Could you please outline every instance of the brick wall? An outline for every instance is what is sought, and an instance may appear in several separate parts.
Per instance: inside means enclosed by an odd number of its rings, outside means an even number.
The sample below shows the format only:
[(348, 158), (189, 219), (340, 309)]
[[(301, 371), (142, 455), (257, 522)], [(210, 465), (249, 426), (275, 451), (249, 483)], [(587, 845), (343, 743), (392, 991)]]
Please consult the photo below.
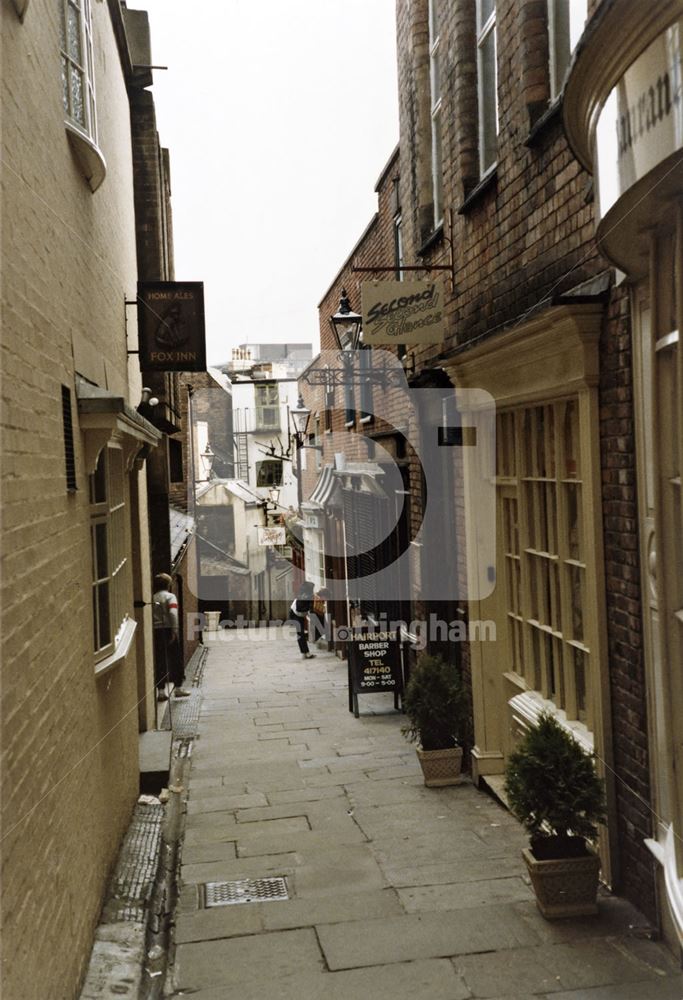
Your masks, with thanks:
[[(89, 956), (103, 890), (137, 795), (137, 665), (135, 643), (125, 661), (100, 680), (95, 678), (92, 642), (90, 511), (74, 391), (74, 369), (136, 404), (140, 385), (132, 367), (129, 388), (124, 301), (134, 294), (136, 274), (128, 99), (106, 4), (94, 4), (99, 141), (107, 162), (107, 177), (94, 196), (69, 147), (63, 124), (57, 10), (32, 2), (22, 24), (9, 3), (2, 6), (3, 62), (3, 153), (2, 424), (3, 435), (2, 726), (3, 997), (14, 1000), (74, 997)], [(72, 390), (78, 492), (66, 493), (61, 402), (61, 385)]]
[[(456, 286), (447, 303), (448, 335), (442, 345), (411, 350), (416, 369), (436, 365), (456, 347), (520, 322), (530, 311), (549, 306), (553, 298), (608, 268), (596, 250), (592, 180), (573, 157), (565, 137), (560, 113), (549, 108), (548, 42), (546, 4), (540, 0), (498, 3), (497, 24), (499, 125), (497, 171), (479, 188), (476, 33), (474, 0), (457, 0), (445, 5), (441, 32), (444, 205), (444, 228), (429, 234), (430, 199), (423, 180), (430, 135), (424, 124), (424, 52), (427, 0), (397, 0), (397, 14), (401, 181), (400, 189), (407, 263), (415, 263), (421, 250), (428, 263), (447, 262), (452, 245)], [(642, 842), (650, 831), (649, 806), (650, 799), (639, 585), (629, 322), (626, 291), (614, 290), (605, 309), (606, 322), (600, 344), (600, 433), (603, 461), (603, 488), (606, 567), (606, 600), (617, 788), (618, 823), (623, 891), (651, 916), (654, 912), (652, 867)]]
[(619, 837), (621, 848), (621, 888), (651, 919), (656, 920), (656, 904), (653, 878), (654, 860), (643, 842), (652, 832), (651, 797), (647, 732), (647, 697), (643, 648), (634, 426), (631, 336), (628, 289), (614, 289), (607, 312), (601, 339), (600, 417), (606, 591), (612, 711)]

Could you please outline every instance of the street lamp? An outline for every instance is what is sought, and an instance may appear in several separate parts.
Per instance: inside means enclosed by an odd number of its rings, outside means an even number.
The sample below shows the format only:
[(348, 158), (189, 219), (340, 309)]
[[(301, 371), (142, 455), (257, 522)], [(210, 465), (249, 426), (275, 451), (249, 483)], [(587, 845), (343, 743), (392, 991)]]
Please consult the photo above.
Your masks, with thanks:
[(336, 313), (330, 317), (330, 323), (335, 339), (337, 347), (342, 351), (347, 350), (357, 350), (359, 346), (362, 328), (362, 316), (356, 313), (351, 309), (346, 289), (342, 288), (339, 306)]
[(307, 428), (311, 413), (310, 409), (305, 406), (302, 395), (299, 395), (297, 406), (289, 411), (294, 428), (294, 435), (296, 443), (297, 487), (298, 508), (300, 509), (302, 501), (302, 482), (301, 451), (304, 444)]
[(280, 491), (280, 486), (271, 486), (268, 491), (269, 500), (272, 505), (274, 509), (277, 509), (279, 499)]
[(305, 405), (303, 399), (302, 395), (299, 395), (297, 406), (290, 409), (290, 414), (294, 428), (294, 436), (299, 447), (303, 444), (305, 437), (311, 412)]
[(200, 455), (207, 482), (211, 479), (212, 468), (215, 456), (207, 440), (206, 448)]

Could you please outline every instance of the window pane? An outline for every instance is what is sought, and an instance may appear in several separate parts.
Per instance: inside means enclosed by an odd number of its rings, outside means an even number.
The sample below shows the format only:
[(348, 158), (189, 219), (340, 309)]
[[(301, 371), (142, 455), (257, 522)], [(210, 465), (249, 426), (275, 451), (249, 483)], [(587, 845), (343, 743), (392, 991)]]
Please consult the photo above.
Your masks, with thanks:
[(433, 182), (434, 216), (434, 222), (435, 228), (442, 220), (442, 211), (443, 197), (442, 193), (443, 181), (442, 154), (441, 117), (440, 108), (438, 112), (434, 114), (432, 120), (432, 160)]
[(576, 401), (571, 401), (566, 404), (564, 432), (565, 464), (565, 478), (580, 478), (580, 460), (579, 449), (578, 416)]
[(109, 583), (105, 582), (96, 586), (98, 607), (98, 621), (99, 641), (98, 648), (102, 648), (108, 644), (111, 640), (111, 632), (109, 606)]
[(71, 94), (71, 114), (75, 121), (85, 126), (85, 115), (83, 95), (83, 74), (74, 65), (70, 65), (70, 72)]
[(77, 11), (69, 4), (67, 15), (67, 52), (70, 58), (83, 65), (81, 43), (81, 38), (80, 17)]
[(97, 579), (102, 579), (108, 576), (107, 528), (106, 523), (102, 523), (94, 525), (95, 545), (95, 570)]
[(432, 108), (439, 102), (441, 95), (440, 62), (440, 47), (439, 46), (433, 51), (431, 59), (431, 104)]
[(581, 561), (583, 557), (582, 548), (580, 506), (580, 487), (566, 484), (565, 488), (567, 501), (567, 542), (569, 558)]
[(586, 713), (586, 673), (587, 657), (583, 651), (572, 647), (575, 684), (578, 714), (581, 720), (585, 719)]
[(478, 5), (478, 31), (484, 26), (495, 9), (495, 0), (479, 0)]
[(65, 11), (63, 3), (63, 0), (60, 0), (59, 22), (60, 36), (60, 46), (63, 52), (67, 50), (67, 41), (65, 17)]
[(580, 567), (573, 565), (569, 565), (568, 568), (572, 615), (572, 638), (577, 641), (584, 642), (583, 604), (583, 580), (584, 570)]
[(61, 68), (62, 78), (63, 104), (64, 110), (66, 114), (70, 114), (70, 102), (69, 79), (68, 61), (62, 56), (62, 64)]
[(444, 0), (429, 0), (429, 23), (430, 43), (440, 35), (440, 4)]
[(496, 31), (491, 31), (479, 47), (480, 109), (480, 162), (482, 174), (497, 160), (497, 105), (496, 82)]

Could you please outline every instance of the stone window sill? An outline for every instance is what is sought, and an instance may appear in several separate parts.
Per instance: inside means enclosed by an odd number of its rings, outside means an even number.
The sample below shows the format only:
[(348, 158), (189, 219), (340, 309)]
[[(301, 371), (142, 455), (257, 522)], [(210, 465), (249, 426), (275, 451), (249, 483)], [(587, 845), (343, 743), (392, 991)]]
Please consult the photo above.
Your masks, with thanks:
[(106, 162), (100, 149), (95, 143), (71, 122), (67, 120), (64, 125), (70, 145), (82, 172), (90, 187), (94, 193), (106, 177)]
[(124, 661), (129, 651), (137, 625), (137, 623), (134, 619), (130, 618), (125, 623), (121, 637), (117, 646), (113, 653), (96, 663), (95, 668), (95, 674), (96, 678), (102, 677)]
[[(542, 713), (550, 713), (555, 719), (576, 741), (586, 753), (592, 754), (594, 750), (594, 735), (584, 724), (578, 721), (568, 720), (565, 712), (557, 707), (552, 701), (544, 698), (539, 692), (527, 690), (509, 699), (509, 705), (515, 715), (525, 728), (535, 724)], [(506, 673), (506, 677), (513, 676)]]
[(418, 259), (423, 257), (443, 240), (443, 221), (433, 232), (429, 234), (420, 247), (416, 255)]
[(524, 143), (528, 148), (532, 148), (539, 144), (550, 129), (556, 122), (560, 118), (562, 109), (562, 94), (560, 94), (548, 107), (532, 126)]
[(473, 207), (477, 205), (487, 192), (497, 184), (497, 163), (494, 163), (488, 170), (477, 184), (465, 198), (462, 204), (458, 210), (458, 214), (463, 215), (467, 214)]

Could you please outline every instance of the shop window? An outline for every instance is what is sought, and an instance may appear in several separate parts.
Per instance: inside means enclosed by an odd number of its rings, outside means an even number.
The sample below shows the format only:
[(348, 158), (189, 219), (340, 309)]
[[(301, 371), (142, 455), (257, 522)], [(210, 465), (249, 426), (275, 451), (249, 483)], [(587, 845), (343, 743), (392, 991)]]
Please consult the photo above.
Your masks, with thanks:
[(431, 145), (431, 161), (433, 212), (433, 229), (437, 228), (443, 220), (443, 175), (442, 152), (442, 115), (441, 70), (442, 51), (441, 34), (442, 0), (429, 0), (429, 39), (430, 85)]
[(561, 92), (572, 54), (582, 34), (587, 16), (587, 0), (548, 0), (549, 67), (551, 100), (557, 98)]
[(255, 430), (280, 430), (280, 414), (279, 387), (277, 383), (268, 383), (255, 386)]
[(257, 487), (265, 487), (280, 486), (282, 483), (282, 461), (269, 459), (256, 463), (257, 473)]
[(112, 447), (105, 447), (100, 454), (95, 471), (90, 477), (90, 502), (91, 524), (93, 628), (94, 649), (99, 659), (115, 650), (129, 616), (128, 545), (125, 493), (126, 483), (122, 450)]
[(512, 671), (523, 677), (528, 687), (537, 690), (566, 712), (568, 718), (590, 724), (588, 698), (591, 651), (587, 644), (586, 570), (589, 556), (584, 539), (578, 404), (576, 399), (499, 414), (497, 432), (497, 472), (499, 520), (502, 532), (509, 658)]
[(479, 147), (480, 172), (481, 176), (493, 168), (497, 160), (498, 115), (497, 78), (496, 0), (477, 0), (477, 64), (478, 86)]

